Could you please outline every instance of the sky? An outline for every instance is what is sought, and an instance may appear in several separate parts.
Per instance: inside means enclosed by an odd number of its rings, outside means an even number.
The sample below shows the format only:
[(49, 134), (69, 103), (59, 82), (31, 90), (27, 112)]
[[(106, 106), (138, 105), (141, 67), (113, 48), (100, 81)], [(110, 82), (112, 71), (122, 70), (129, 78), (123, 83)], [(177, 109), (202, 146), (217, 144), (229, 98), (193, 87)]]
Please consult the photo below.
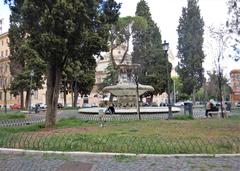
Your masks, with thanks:
[[(179, 23), (178, 22), (182, 12), (182, 8), (187, 6), (187, 0), (146, 0), (150, 9), (151, 14), (153, 19), (157, 24), (160, 30), (162, 36), (162, 40), (166, 40), (170, 45), (170, 49), (175, 57), (177, 53), (177, 43), (178, 37), (176, 29)], [(218, 27), (222, 24), (226, 24), (225, 23), (228, 17), (227, 10), (226, 0), (199, 0), (200, 13), (205, 23), (205, 28), (204, 43), (203, 47), (204, 49), (204, 53), (206, 56), (203, 65), (205, 72), (214, 70), (214, 65), (212, 52), (213, 48), (209, 48), (209, 44), (211, 41), (209, 37), (208, 30), (209, 25), (210, 26)], [(139, 0), (116, 0), (117, 2), (121, 2), (122, 6), (120, 10), (122, 16), (135, 16), (136, 6)], [(0, 19), (4, 17), (3, 26), (3, 32), (6, 32), (8, 29), (10, 12), (7, 6), (0, 2)], [(229, 58), (225, 58), (225, 61), (223, 62), (224, 74), (225, 76), (229, 77), (229, 72), (233, 69), (240, 69), (240, 62), (236, 62)], [(178, 63), (176, 57), (174, 64)]]

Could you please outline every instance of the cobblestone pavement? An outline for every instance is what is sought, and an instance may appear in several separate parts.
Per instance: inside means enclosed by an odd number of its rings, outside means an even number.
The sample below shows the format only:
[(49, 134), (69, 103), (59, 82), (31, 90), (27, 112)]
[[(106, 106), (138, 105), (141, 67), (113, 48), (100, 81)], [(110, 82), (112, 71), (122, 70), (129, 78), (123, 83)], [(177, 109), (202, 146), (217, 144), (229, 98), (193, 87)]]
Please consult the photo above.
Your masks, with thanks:
[(117, 156), (95, 155), (76, 155), (72, 156), (68, 155), (52, 154), (35, 155), (31, 154), (19, 155), (21, 154), (0, 154), (0, 171), (76, 171), (74, 170), (83, 171), (168, 171), (202, 171), (206, 170), (217, 171), (240, 171), (240, 157), (176, 157), (144, 156), (146, 157), (138, 156), (122, 156), (124, 155)]

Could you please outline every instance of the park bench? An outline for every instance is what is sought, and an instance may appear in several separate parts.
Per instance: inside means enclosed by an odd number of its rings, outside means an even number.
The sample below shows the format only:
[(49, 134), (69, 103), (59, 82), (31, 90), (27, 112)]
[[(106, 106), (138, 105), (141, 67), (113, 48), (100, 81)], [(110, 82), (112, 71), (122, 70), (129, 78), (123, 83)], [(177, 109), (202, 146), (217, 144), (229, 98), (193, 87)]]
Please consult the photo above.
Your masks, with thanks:
[[(221, 118), (221, 110), (217, 111), (209, 111), (208, 114), (212, 114), (212, 118), (213, 117)], [(224, 118), (228, 118), (228, 117), (230, 113), (230, 111), (225, 111), (227, 110), (223, 111), (224, 117)]]

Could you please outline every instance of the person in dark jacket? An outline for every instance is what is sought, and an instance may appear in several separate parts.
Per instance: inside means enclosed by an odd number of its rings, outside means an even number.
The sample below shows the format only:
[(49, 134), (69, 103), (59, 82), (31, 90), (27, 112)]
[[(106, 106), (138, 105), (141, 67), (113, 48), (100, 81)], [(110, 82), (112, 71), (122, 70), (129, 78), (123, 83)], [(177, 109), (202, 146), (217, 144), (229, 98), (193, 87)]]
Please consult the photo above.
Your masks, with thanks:
[(105, 113), (109, 112), (109, 114), (115, 114), (115, 110), (114, 105), (113, 103), (110, 103)]
[(207, 103), (205, 114), (206, 117), (208, 117), (208, 114), (211, 118), (212, 116), (212, 114), (208, 112), (213, 111), (218, 111), (219, 110), (217, 106), (216, 105), (215, 101), (212, 99)]

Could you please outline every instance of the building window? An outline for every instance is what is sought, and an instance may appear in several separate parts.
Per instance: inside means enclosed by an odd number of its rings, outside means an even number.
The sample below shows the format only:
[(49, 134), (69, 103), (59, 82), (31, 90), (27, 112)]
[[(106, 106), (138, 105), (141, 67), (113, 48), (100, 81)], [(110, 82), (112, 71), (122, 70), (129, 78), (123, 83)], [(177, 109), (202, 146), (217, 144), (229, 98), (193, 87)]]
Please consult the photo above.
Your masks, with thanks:
[(1, 57), (3, 57), (3, 51), (1, 51)]
[(3, 93), (2, 95), (2, 92), (0, 92), (0, 100), (4, 100), (2, 98)]
[(8, 54), (8, 50), (5, 51), (5, 55), (7, 58)]
[(2, 39), (2, 47), (4, 45), (4, 41)]

